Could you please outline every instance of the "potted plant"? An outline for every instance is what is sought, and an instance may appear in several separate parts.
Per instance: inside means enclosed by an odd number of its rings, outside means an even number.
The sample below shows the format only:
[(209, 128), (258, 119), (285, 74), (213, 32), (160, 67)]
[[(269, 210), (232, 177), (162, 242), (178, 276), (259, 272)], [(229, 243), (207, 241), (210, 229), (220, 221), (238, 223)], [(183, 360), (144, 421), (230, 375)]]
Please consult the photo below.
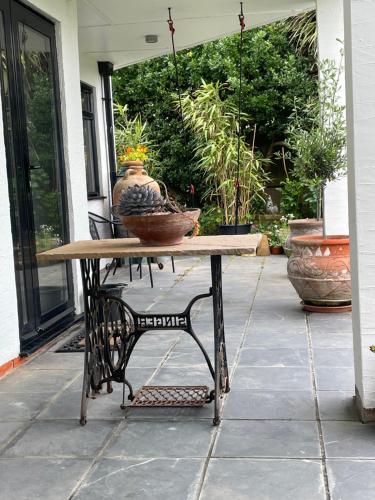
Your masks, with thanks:
[(140, 239), (141, 245), (154, 246), (163, 246), (176, 245), (182, 243), (184, 236), (194, 228), (193, 235), (198, 234), (199, 230), (198, 220), (200, 213), (200, 209), (184, 210), (182, 209), (169, 199), (168, 194), (164, 197), (153, 189), (148, 185), (135, 185), (129, 187), (122, 191), (118, 208), (118, 212), (125, 228)]
[(280, 223), (274, 222), (270, 224), (269, 223), (266, 233), (271, 254), (275, 255), (279, 255), (283, 253), (283, 243), (284, 241), (282, 229)]
[(300, 177), (298, 173), (287, 174), (286, 179), (282, 182), (280, 187), (281, 197), (280, 210), (288, 220), (286, 222), (290, 230), (284, 245), (284, 252), (289, 258), (292, 253), (292, 248), (291, 241), (293, 237), (308, 234), (323, 235), (323, 219), (317, 217), (317, 190), (315, 185), (309, 180)]
[[(263, 199), (265, 184), (267, 176), (263, 169), (264, 159), (255, 150), (253, 136), (252, 147), (247, 144), (243, 136), (240, 140), (239, 146), (240, 152), (239, 191), (236, 183), (238, 143), (238, 112), (227, 102), (223, 101), (220, 95), (226, 86), (218, 83), (203, 83), (191, 96), (188, 92), (182, 96), (182, 107), (185, 122), (192, 132), (195, 140), (195, 152), (198, 162), (197, 168), (201, 171), (206, 185), (206, 189), (203, 197), (216, 205), (223, 215), (223, 222), (220, 228), (221, 234), (244, 234), (250, 232), (251, 226), (249, 219), (252, 203), (259, 198)], [(237, 191), (239, 195), (239, 209), (238, 218), (239, 224), (235, 227)]]
[[(320, 64), (320, 73), (318, 97), (312, 100), (305, 111), (295, 110), (288, 135), (289, 142), (293, 155), (292, 159), (296, 173), (303, 178), (317, 187), (317, 219), (323, 215), (323, 194), (326, 183), (336, 179), (346, 171), (346, 135), (344, 115), (344, 108), (339, 101), (340, 78), (342, 70), (342, 63), (337, 68), (333, 61), (326, 60)], [(290, 280), (303, 302), (306, 311), (332, 312), (349, 310), (351, 302), (351, 287), (349, 249), (349, 237), (345, 235), (334, 236), (326, 235), (324, 230), (323, 235), (311, 235), (297, 236), (292, 239), (293, 253), (288, 262), (288, 275)]]
[(118, 170), (122, 172), (122, 176), (118, 180), (115, 185), (113, 191), (113, 204), (118, 205), (123, 190), (134, 185), (144, 185), (146, 184), (160, 194), (160, 189), (156, 181), (148, 174), (144, 168), (144, 163), (150, 160), (155, 160), (155, 155), (151, 152), (149, 143), (146, 132), (147, 123), (143, 123), (139, 115), (132, 119), (128, 118), (127, 106), (122, 106), (116, 103), (115, 107), (116, 117), (116, 128), (115, 132), (116, 144), (116, 151), (118, 162)]

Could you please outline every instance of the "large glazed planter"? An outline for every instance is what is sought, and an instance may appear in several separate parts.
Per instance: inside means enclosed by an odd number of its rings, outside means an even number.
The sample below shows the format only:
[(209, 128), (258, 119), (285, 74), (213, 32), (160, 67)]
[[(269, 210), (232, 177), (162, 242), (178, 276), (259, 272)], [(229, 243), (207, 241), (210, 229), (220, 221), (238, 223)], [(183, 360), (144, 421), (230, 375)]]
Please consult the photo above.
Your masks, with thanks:
[(118, 180), (115, 185), (113, 191), (113, 204), (118, 205), (120, 200), (121, 194), (123, 190), (138, 184), (140, 186), (146, 184), (159, 193), (160, 193), (160, 189), (158, 184), (153, 178), (149, 176), (144, 168), (143, 162), (139, 161), (128, 161), (123, 164), (127, 167), (123, 177)]
[(200, 213), (199, 209), (178, 213), (165, 213), (141, 215), (121, 216), (123, 226), (140, 239), (141, 245), (156, 246), (163, 246), (176, 245), (182, 243), (184, 237), (197, 223)]
[(288, 262), (288, 276), (292, 284), (302, 300), (306, 310), (319, 310), (319, 312), (333, 312), (343, 310), (351, 305), (351, 276), (350, 269), (349, 236), (309, 236), (297, 236), (292, 239), (293, 252)]
[(290, 220), (288, 223), (290, 229), (290, 233), (284, 245), (283, 246), (285, 255), (286, 254), (289, 258), (292, 252), (291, 239), (297, 236), (301, 236), (309, 234), (316, 235), (323, 235), (323, 219), (305, 219), (300, 219)]

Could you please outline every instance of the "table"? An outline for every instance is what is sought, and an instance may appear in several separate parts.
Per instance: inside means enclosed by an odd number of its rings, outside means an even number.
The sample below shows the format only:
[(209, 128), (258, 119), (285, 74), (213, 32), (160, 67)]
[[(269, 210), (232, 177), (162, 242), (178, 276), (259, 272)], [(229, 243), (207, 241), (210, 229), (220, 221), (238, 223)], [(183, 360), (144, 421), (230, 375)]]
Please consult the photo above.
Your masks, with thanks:
[[(128, 386), (130, 403), (136, 406), (199, 406), (214, 401), (214, 425), (220, 424), (221, 402), (223, 395), (230, 391), (225, 341), (222, 287), (222, 255), (256, 255), (256, 250), (261, 240), (261, 234), (251, 235), (219, 236), (204, 236), (184, 239), (183, 244), (171, 246), (142, 246), (136, 238), (78, 241), (38, 254), (39, 262), (79, 259), (83, 286), (85, 311), (85, 345), (84, 370), (80, 422), (83, 426), (87, 420), (87, 408), (91, 393), (99, 392), (103, 385), (107, 384), (107, 392), (112, 392), (112, 382), (121, 383), (123, 388), (121, 408), (125, 408), (125, 390)], [(166, 314), (158, 313), (140, 313), (135, 311), (124, 301), (100, 290), (100, 258), (158, 257), (162, 256), (211, 256), (211, 286), (208, 291), (192, 298), (184, 311)], [(130, 383), (126, 378), (126, 369), (132, 353), (138, 341), (144, 333), (153, 330), (173, 331), (178, 330), (184, 331), (194, 339), (203, 355), (213, 378), (214, 387), (210, 392), (208, 386), (145, 386), (135, 394)], [(194, 302), (206, 297), (212, 297), (213, 305), (214, 339), (214, 365), (192, 327), (190, 312)]]

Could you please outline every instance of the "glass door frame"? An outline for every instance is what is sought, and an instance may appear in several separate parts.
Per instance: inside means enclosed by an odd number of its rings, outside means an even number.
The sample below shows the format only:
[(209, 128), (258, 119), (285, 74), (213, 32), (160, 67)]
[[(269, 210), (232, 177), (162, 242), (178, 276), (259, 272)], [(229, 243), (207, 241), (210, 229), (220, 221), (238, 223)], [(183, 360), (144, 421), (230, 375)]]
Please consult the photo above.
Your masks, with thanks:
[[(18, 24), (23, 23), (50, 39), (51, 56), (55, 94), (56, 128), (59, 139), (56, 153), (58, 157), (59, 169), (58, 175), (61, 185), (63, 234), (64, 242), (69, 242), (69, 227), (66, 179), (64, 166), (62, 118), (61, 113), (58, 65), (54, 24), (15, 0), (0, 0), (0, 10), (3, 14), (9, 85), (11, 124), (11, 134), (4, 123), (9, 192), (11, 207), (13, 241), (20, 329), (21, 351), (26, 352), (32, 351), (61, 330), (66, 321), (71, 321), (74, 312), (73, 293), (73, 280), (71, 264), (67, 264), (68, 301), (42, 316), (40, 306), (38, 271), (37, 267), (35, 234), (32, 213), (32, 200), (31, 196), (27, 134), (26, 111), (24, 97), (22, 69), (20, 58)], [(26, 297), (29, 321), (25, 324), (23, 319), (24, 297)], [(20, 273), (24, 275), (25, 296), (23, 297), (21, 289), (22, 283)], [(23, 261), (22, 269), (17, 269), (17, 263)], [(19, 221), (15, 212), (16, 205)], [(3, 112), (4, 122), (7, 118)]]

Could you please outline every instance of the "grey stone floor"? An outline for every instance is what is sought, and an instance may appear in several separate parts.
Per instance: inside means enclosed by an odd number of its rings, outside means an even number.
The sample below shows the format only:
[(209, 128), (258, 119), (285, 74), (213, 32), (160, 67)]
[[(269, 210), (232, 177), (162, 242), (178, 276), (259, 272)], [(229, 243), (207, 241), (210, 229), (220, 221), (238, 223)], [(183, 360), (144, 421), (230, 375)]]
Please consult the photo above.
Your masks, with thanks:
[[(363, 500), (375, 498), (375, 426), (358, 423), (353, 404), (354, 380), (351, 341), (351, 315), (306, 315), (301, 311), (298, 299), (286, 277), (286, 259), (282, 257), (258, 258), (224, 258), (224, 295), (227, 346), (231, 375), (231, 390), (225, 399), (223, 421), (219, 427), (212, 427), (212, 405), (193, 409), (120, 409), (121, 389), (118, 385), (111, 395), (104, 393), (89, 403), (88, 424), (82, 428), (78, 423), (82, 370), (82, 354), (56, 354), (56, 345), (0, 380), (0, 500), (25, 499), (58, 500), (62, 499), (199, 500)], [(191, 340), (183, 333), (154, 332), (142, 339), (131, 362), (128, 377), (136, 387), (145, 383), (166, 384), (194, 384), (211, 383), (208, 371)], [(187, 258), (176, 260), (177, 273), (172, 275), (169, 260), (163, 271), (154, 270), (155, 289), (150, 289), (147, 275), (130, 286), (123, 297), (137, 310), (181, 311), (192, 296), (207, 291), (210, 279), (209, 259)], [(198, 304), (194, 312), (196, 330), (207, 349), (212, 353), (212, 321), (211, 302), (207, 299)], [(115, 280), (127, 281), (127, 270), (121, 269)]]

